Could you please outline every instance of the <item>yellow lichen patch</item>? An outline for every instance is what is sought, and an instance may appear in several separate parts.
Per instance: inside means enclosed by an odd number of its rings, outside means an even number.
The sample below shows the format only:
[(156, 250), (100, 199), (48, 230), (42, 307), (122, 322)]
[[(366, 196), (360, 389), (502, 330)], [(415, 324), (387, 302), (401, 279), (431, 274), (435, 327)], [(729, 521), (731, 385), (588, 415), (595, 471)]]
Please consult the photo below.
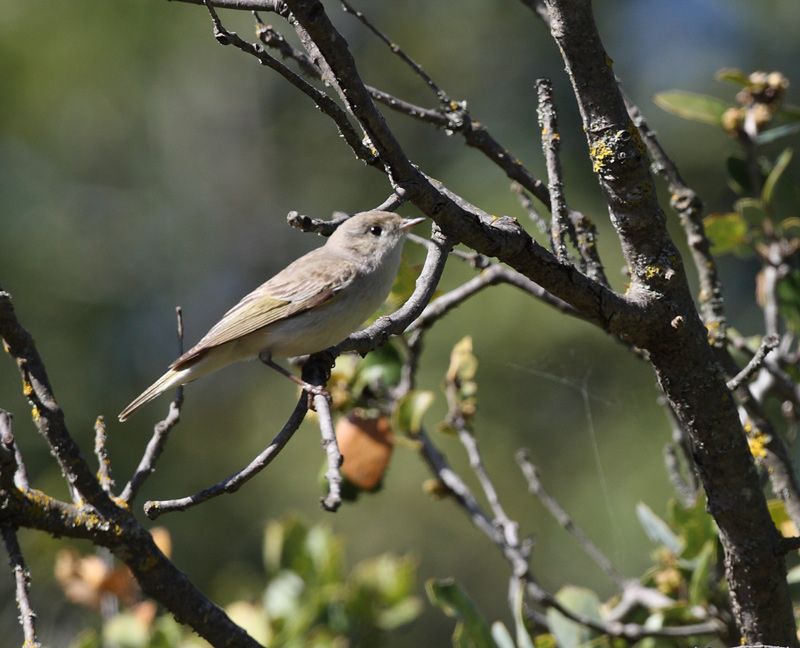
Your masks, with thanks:
[(651, 265), (645, 266), (644, 276), (648, 279), (652, 279), (656, 277), (661, 273), (661, 269), (657, 266)]
[(24, 379), (22, 387), (23, 395), (27, 397), (31, 396), (33, 393), (33, 389), (31, 383)]
[(33, 421), (38, 424), (41, 418), (40, 413), (38, 407), (34, 405), (31, 410), (31, 414), (32, 418)]
[(589, 153), (593, 164), (593, 171), (597, 173), (603, 170), (609, 159), (613, 157), (613, 149), (603, 140), (598, 140), (591, 145)]
[[(762, 459), (766, 457), (767, 453), (766, 445), (771, 441), (771, 436), (760, 431), (757, 431), (748, 437), (748, 444), (752, 455), (757, 459)], [(745, 429), (748, 427), (745, 424)]]
[(119, 497), (112, 497), (111, 499), (117, 506), (126, 510), (130, 510), (130, 507), (129, 502)]
[[(719, 338), (720, 332), (720, 322), (716, 320), (713, 320), (706, 323), (706, 327), (708, 334), (708, 340), (711, 342)], [(747, 427), (746, 427), (749, 423), (745, 424), (745, 431), (747, 431)]]

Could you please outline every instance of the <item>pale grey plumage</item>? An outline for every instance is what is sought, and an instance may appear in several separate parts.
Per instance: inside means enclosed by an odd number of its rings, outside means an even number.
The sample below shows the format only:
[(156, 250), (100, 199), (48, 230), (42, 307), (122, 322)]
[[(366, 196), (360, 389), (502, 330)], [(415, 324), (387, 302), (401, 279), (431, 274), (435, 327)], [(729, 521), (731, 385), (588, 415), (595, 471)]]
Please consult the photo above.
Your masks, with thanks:
[(402, 245), (407, 229), (423, 219), (408, 220), (390, 212), (370, 211), (357, 214), (340, 225), (323, 246), (304, 255), (246, 296), (223, 316), (196, 345), (170, 365), (168, 371), (121, 412), (118, 420), (123, 421), (136, 409), (169, 389), (195, 380), (229, 364), (265, 353), (271, 356), (285, 357), (313, 353), (338, 343), (357, 328), (386, 298), (399, 267)]

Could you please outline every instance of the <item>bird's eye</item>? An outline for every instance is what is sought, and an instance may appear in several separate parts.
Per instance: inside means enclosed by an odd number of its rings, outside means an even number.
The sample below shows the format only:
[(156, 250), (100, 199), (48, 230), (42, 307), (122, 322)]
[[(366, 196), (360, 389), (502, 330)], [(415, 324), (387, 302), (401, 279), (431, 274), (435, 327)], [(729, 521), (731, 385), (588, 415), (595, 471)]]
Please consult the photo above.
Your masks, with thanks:
[(370, 233), (375, 236), (380, 236), (382, 233), (382, 229), (380, 226), (374, 225), (369, 228), (369, 233)]

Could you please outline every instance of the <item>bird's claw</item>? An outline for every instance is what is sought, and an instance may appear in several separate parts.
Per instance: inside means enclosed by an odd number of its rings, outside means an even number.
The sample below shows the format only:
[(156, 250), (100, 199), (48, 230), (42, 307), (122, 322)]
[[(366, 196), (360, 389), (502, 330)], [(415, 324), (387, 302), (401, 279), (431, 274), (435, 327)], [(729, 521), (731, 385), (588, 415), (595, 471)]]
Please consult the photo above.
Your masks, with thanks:
[(332, 401), (330, 393), (324, 386), (317, 385), (313, 385), (309, 383), (305, 383), (302, 388), (306, 393), (308, 397), (308, 406), (312, 411), (316, 411), (315, 400), (315, 396), (323, 396), (329, 403)]

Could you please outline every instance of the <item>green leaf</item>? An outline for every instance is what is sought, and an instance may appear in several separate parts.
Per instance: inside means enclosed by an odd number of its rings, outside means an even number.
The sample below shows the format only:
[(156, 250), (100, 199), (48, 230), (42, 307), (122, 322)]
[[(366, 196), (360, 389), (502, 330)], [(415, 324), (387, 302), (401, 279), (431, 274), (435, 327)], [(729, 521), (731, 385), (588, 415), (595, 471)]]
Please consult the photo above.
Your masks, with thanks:
[(796, 566), (790, 569), (787, 574), (787, 582), (790, 584), (796, 584), (800, 583), (800, 565), (796, 565)]
[(732, 106), (712, 96), (677, 90), (673, 90), (659, 93), (654, 96), (654, 102), (664, 110), (684, 119), (719, 126), (724, 112)]
[(783, 104), (781, 108), (777, 112), (775, 116), (783, 122), (795, 122), (800, 121), (800, 107), (788, 104)]
[(715, 213), (707, 215), (703, 220), (706, 234), (711, 241), (713, 254), (723, 254), (732, 252), (742, 255), (749, 253), (747, 237), (748, 229), (747, 224), (741, 214), (734, 212), (727, 213)]
[(716, 526), (713, 520), (706, 510), (704, 498), (698, 497), (694, 505), (687, 508), (674, 499), (670, 500), (667, 505), (667, 520), (670, 525), (677, 533), (681, 539), (683, 548), (681, 553), (681, 557), (688, 560), (692, 560), (699, 555), (707, 541), (711, 540), (716, 541), (718, 535)]
[(295, 614), (300, 605), (305, 588), (305, 584), (302, 578), (293, 571), (285, 570), (273, 576), (263, 594), (263, 601), (264, 611), (272, 618), (288, 618)]
[(517, 580), (512, 586), (513, 587), (512, 598), (513, 614), (515, 625), (516, 640), (518, 648), (534, 648), (533, 642), (529, 634), (525, 623), (524, 612), (524, 587), (522, 583)]
[(715, 75), (716, 80), (731, 83), (745, 87), (750, 85), (750, 80), (748, 75), (741, 70), (736, 68), (724, 68), (717, 71)]
[(643, 528), (649, 539), (654, 542), (663, 545), (676, 555), (680, 554), (683, 548), (683, 544), (678, 536), (672, 531), (664, 520), (658, 516), (643, 502), (639, 502), (636, 507), (636, 513)]
[(781, 153), (777, 159), (764, 184), (761, 197), (764, 203), (768, 205), (772, 203), (773, 196), (776, 187), (786, 169), (791, 161), (793, 155), (793, 151), (787, 148)]
[(353, 569), (351, 580), (360, 587), (369, 589), (374, 597), (388, 603), (399, 603), (414, 592), (416, 580), (417, 561), (412, 556), (404, 556), (400, 557), (389, 554), (382, 555), (361, 561)]
[(506, 626), (501, 621), (495, 621), (491, 627), (491, 635), (497, 647), (498, 648), (516, 648), (512, 638)]
[(285, 568), (297, 570), (300, 564), (308, 565), (310, 561), (305, 556), (304, 546), (308, 530), (307, 526), (296, 517), (289, 517), (281, 521), (271, 520), (266, 525), (263, 542), (263, 554), (264, 565), (269, 575)]
[[(729, 177), (729, 185), (734, 192), (740, 195), (750, 195), (754, 193), (747, 162), (743, 158), (736, 156), (729, 156), (726, 161), (726, 165)], [(759, 177), (759, 181), (763, 184), (763, 177)], [(759, 176), (761, 174), (759, 168)]]
[(426, 583), (426, 591), (432, 604), (440, 608), (447, 616), (458, 619), (453, 636), (453, 648), (494, 648), (494, 644), (488, 624), (463, 589), (452, 579), (429, 579)]
[(796, 121), (791, 123), (786, 124), (761, 132), (753, 139), (757, 145), (766, 145), (800, 132), (800, 121)]
[(755, 198), (741, 198), (735, 202), (734, 206), (737, 213), (741, 215), (750, 227), (760, 227), (763, 222), (767, 217), (763, 202)]
[(697, 559), (696, 567), (692, 573), (689, 585), (689, 605), (701, 605), (707, 602), (711, 585), (710, 579), (711, 569), (715, 563), (716, 553), (715, 549), (716, 545), (715, 541), (710, 540), (706, 542)]
[(145, 623), (129, 612), (123, 612), (112, 617), (105, 622), (102, 629), (102, 641), (104, 648), (146, 648), (149, 642), (150, 634), (149, 629)]
[(72, 641), (69, 645), (69, 648), (101, 648), (100, 638), (94, 629), (88, 629), (79, 633)]
[(767, 502), (769, 512), (774, 525), (779, 529), (784, 524), (790, 521), (790, 518), (786, 509), (785, 504), (782, 500), (775, 498), (770, 498)]
[(434, 400), (434, 396), (433, 392), (425, 390), (412, 390), (400, 399), (396, 405), (393, 417), (393, 429), (412, 435), (418, 434), (422, 426), (422, 422), (424, 415), (430, 407)]
[(404, 255), (402, 262), (397, 274), (389, 295), (384, 305), (385, 312), (392, 312), (404, 304), (412, 294), (416, 286), (416, 281), (420, 273), (421, 265), (408, 263)]
[(369, 388), (379, 393), (387, 388), (394, 386), (399, 382), (403, 361), (400, 353), (394, 344), (388, 343), (374, 350), (361, 360), (356, 370), (356, 375), (351, 390), (354, 398), (360, 397), (365, 389)]
[(419, 598), (414, 596), (410, 596), (398, 603), (386, 609), (379, 611), (375, 621), (377, 626), (382, 629), (388, 631), (393, 630), (414, 620), (423, 612), (423, 601)]
[(181, 639), (183, 632), (179, 623), (170, 615), (162, 615), (157, 618), (154, 624), (154, 629), (149, 648), (175, 648), (183, 645)]
[[(553, 608), (549, 608), (547, 612), (548, 624), (552, 633), (556, 637), (558, 648), (577, 648), (590, 640), (593, 634), (591, 630), (569, 619)], [(585, 588), (573, 586), (565, 586), (556, 595), (556, 599), (570, 612), (579, 613), (597, 621), (601, 621), (600, 604), (598, 597), (594, 592)]]

